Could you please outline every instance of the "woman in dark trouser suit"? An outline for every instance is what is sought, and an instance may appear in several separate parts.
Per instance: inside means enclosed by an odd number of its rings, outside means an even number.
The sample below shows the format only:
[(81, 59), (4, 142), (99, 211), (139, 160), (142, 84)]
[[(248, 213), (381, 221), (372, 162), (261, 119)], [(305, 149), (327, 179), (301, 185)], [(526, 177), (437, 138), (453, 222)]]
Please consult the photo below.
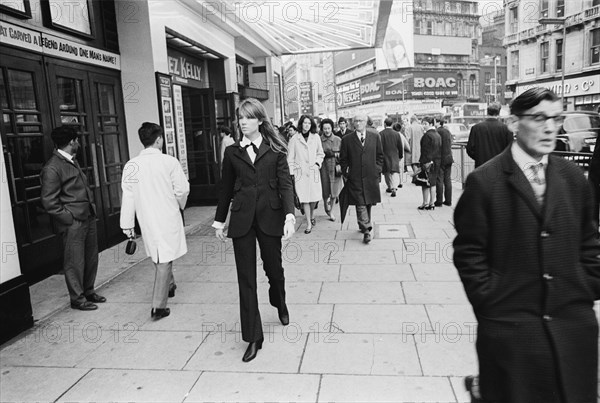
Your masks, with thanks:
[(271, 124), (263, 105), (255, 99), (249, 98), (242, 102), (238, 110), (239, 127), (243, 136), (241, 140), (226, 148), (223, 161), (222, 185), (214, 223), (217, 238), (225, 242), (223, 229), (231, 203), (231, 214), (227, 237), (232, 238), (238, 278), (242, 335), (243, 340), (250, 343), (243, 357), (243, 361), (247, 362), (254, 359), (264, 340), (257, 296), (256, 265), (256, 241), (258, 241), (265, 271), (269, 280), (269, 300), (272, 306), (277, 308), (280, 321), (284, 325), (289, 324), (289, 315), (285, 300), (285, 280), (282, 266), (281, 249), (282, 235), (286, 240), (293, 234), (295, 225), (292, 181), (290, 175), (286, 158), (287, 148), (284, 139), (277, 134)]

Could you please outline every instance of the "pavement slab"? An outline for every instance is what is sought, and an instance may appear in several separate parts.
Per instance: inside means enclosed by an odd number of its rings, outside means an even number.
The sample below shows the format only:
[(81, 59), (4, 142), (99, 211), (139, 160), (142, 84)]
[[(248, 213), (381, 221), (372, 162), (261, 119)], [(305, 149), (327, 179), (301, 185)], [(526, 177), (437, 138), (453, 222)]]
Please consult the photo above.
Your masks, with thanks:
[(308, 334), (293, 326), (284, 327), (279, 324), (271, 324), (267, 329), (263, 323), (265, 341), (255, 360), (246, 363), (241, 360), (248, 344), (241, 339), (241, 333), (217, 332), (209, 335), (187, 363), (184, 369), (189, 370), (243, 372), (284, 373), (298, 373)]
[(54, 401), (62, 395), (82, 378), (88, 371), (87, 369), (54, 367), (31, 367), (27, 366), (23, 367), (7, 367), (3, 366), (0, 373), (0, 385), (1, 389), (0, 398), (0, 402), (31, 402)]
[(405, 300), (400, 282), (344, 282), (336, 283), (332, 282), (330, 283), (323, 283), (323, 288), (319, 299), (319, 303), (352, 304), (362, 303), (377, 304), (403, 304)]
[(478, 369), (475, 345), (475, 341), (470, 334), (459, 334), (449, 331), (444, 331), (433, 334), (431, 333), (423, 333), (414, 335), (421, 365), (422, 366), (424, 375), (443, 376), (464, 376), (478, 373)]
[(462, 283), (458, 282), (404, 282), (403, 287), (407, 303), (412, 304), (424, 304), (428, 303), (447, 304), (467, 304), (469, 303), (465, 294)]
[(393, 265), (380, 265), (376, 266), (368, 265), (342, 265), (340, 273), (340, 282), (347, 282), (376, 281), (380, 282), (395, 281), (412, 281), (416, 280), (410, 265), (391, 264)]
[(367, 376), (345, 375), (323, 375), (318, 402), (365, 402), (382, 403), (386, 402), (395, 403), (423, 403), (427, 402), (436, 403), (456, 402), (450, 381), (445, 377), (411, 376)]
[(316, 402), (319, 388), (320, 375), (280, 374), (276, 373), (214, 372), (203, 372), (184, 402), (197, 402), (201, 401), (212, 402), (308, 402)]
[(412, 335), (366, 334), (344, 334), (337, 332), (331, 333), (310, 334), (301, 368), (301, 373), (332, 374), (396, 375), (422, 375), (414, 341)]
[(358, 305), (352, 304), (336, 304), (334, 310), (332, 323), (338, 328), (346, 334), (351, 333), (379, 334), (383, 333), (402, 334), (412, 334), (422, 330), (422, 329), (431, 327), (425, 308), (421, 305), (385, 305), (363, 304)]
[[(200, 372), (194, 371), (131, 370), (112, 369), (93, 369), (88, 373), (57, 401), (66, 403), (71, 402), (183, 402), (188, 393), (200, 376)], [(110, 388), (105, 387), (110, 384)]]

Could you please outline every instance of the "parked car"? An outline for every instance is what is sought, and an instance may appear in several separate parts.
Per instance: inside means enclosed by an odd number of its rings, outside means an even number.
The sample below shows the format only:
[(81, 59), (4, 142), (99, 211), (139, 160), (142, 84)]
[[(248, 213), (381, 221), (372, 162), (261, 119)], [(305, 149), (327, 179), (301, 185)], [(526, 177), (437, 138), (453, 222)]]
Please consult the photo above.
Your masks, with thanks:
[(449, 130), (452, 136), (453, 143), (466, 143), (469, 137), (470, 131), (467, 126), (461, 123), (445, 123), (444, 126), (447, 130)]
[(600, 133), (600, 115), (594, 112), (580, 111), (574, 111), (572, 112), (565, 112), (565, 119), (560, 129), (557, 138), (556, 151), (560, 151), (583, 152), (592, 153), (594, 150), (597, 138)]

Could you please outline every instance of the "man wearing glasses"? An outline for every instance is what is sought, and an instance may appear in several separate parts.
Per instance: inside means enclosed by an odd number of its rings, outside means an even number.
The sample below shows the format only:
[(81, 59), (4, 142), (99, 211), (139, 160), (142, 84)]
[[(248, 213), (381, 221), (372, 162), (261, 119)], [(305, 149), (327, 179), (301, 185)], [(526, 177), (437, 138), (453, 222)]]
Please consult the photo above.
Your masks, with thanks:
[[(554, 150), (558, 129), (563, 118), (561, 101), (553, 92), (542, 88), (533, 88), (523, 93), (512, 102), (509, 126), (516, 135), (516, 140), (510, 147), (468, 176), (464, 192), (457, 205), (454, 217), (457, 235), (454, 241), (454, 261), (478, 322), (476, 347), (479, 360), (478, 394), (471, 388), (471, 394), (485, 402), (597, 402), (598, 326), (593, 309), (594, 300), (600, 299), (600, 249), (592, 219), (592, 191), (579, 167), (550, 153)], [(465, 383), (470, 387), (474, 378), (468, 376)]]

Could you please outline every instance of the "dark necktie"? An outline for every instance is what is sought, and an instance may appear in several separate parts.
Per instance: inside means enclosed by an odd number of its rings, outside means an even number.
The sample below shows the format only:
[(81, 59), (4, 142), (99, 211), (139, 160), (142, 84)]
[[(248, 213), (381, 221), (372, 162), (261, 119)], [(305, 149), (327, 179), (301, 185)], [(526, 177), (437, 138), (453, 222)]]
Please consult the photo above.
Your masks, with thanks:
[(365, 140), (365, 136), (362, 132), (361, 135), (360, 140), (362, 145), (364, 145)]
[(244, 148), (246, 149), (251, 146), (253, 150), (256, 155), (258, 154), (258, 148), (255, 144), (251, 142), (251, 143), (245, 146)]

